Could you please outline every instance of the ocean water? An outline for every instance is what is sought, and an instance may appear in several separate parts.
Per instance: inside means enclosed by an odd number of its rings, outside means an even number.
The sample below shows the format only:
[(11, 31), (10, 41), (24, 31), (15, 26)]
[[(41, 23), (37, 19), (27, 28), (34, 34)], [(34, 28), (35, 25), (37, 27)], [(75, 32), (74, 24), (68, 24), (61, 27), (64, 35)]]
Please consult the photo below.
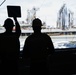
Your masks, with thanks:
[(55, 49), (58, 48), (56, 49), (60, 48), (58, 49), (63, 48), (76, 48), (76, 41), (66, 41), (64, 42), (54, 42), (54, 47)]
[[(56, 40), (58, 39), (54, 40), (53, 39), (53, 44), (55, 49), (68, 48), (76, 48), (76, 41), (70, 40), (72, 41), (65, 40), (61, 41), (63, 40), (61, 39)], [(23, 37), (20, 37), (20, 51), (22, 51), (24, 46), (24, 43), (27, 37), (27, 36)], [(59, 42), (59, 40), (60, 40), (60, 41)]]

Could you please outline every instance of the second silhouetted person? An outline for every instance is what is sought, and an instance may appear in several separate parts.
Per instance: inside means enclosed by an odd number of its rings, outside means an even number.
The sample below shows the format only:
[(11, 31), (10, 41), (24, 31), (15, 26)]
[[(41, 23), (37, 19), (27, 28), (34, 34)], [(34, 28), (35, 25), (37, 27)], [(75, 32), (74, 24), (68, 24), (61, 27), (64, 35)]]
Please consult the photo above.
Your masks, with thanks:
[(30, 75), (37, 75), (41, 74), (42, 75), (47, 74), (48, 75), (47, 60), (48, 55), (53, 53), (54, 52), (54, 48), (51, 38), (46, 34), (41, 32), (41, 28), (42, 24), (41, 20), (39, 18), (35, 18), (32, 23), (32, 26), (34, 33), (27, 37), (24, 45), (23, 52), (23, 60), (24, 58), (27, 62), (27, 59), (31, 58), (30, 59)]

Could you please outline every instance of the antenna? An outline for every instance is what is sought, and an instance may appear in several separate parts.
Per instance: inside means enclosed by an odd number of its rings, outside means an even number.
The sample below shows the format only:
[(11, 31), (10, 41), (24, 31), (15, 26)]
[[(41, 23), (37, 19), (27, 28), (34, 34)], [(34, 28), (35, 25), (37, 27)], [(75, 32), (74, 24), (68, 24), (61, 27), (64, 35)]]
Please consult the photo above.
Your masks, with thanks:
[(4, 0), (0, 5), (1, 6), (6, 0)]

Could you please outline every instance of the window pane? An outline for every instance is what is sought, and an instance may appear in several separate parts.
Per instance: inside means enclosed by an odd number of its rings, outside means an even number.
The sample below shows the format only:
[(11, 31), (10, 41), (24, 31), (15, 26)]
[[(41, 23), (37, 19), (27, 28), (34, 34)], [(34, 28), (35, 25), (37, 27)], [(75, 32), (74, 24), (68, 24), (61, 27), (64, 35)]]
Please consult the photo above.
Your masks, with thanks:
[[(32, 20), (36, 17), (40, 18), (41, 19), (43, 24), (42, 28), (42, 32), (48, 34), (52, 39), (55, 49), (60, 48), (58, 49), (63, 48), (76, 48), (76, 0), (0, 0), (0, 28), (1, 26), (0, 30), (0, 34), (2, 31), (2, 27), (4, 23), (4, 20), (8, 17), (7, 10), (7, 6), (10, 5), (16, 5), (21, 6), (21, 18), (18, 18), (18, 20), (20, 24), (22, 32), (20, 38), (21, 50), (22, 50), (24, 43), (24, 42), (26, 39), (26, 37), (32, 33), (33, 33), (33, 31), (31, 27)], [(3, 30), (5, 30), (4, 27)]]

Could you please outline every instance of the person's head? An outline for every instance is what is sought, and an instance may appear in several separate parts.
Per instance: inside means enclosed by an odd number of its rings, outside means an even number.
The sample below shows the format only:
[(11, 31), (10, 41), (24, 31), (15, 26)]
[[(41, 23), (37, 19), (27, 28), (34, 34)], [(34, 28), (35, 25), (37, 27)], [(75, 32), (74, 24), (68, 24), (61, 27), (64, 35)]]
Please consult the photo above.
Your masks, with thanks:
[(32, 22), (32, 25), (34, 32), (40, 32), (41, 30), (42, 23), (40, 19), (39, 18), (35, 18)]
[(10, 31), (8, 32), (12, 31), (14, 24), (12, 19), (8, 18), (4, 21), (4, 23), (3, 27), (5, 27), (6, 31)]

